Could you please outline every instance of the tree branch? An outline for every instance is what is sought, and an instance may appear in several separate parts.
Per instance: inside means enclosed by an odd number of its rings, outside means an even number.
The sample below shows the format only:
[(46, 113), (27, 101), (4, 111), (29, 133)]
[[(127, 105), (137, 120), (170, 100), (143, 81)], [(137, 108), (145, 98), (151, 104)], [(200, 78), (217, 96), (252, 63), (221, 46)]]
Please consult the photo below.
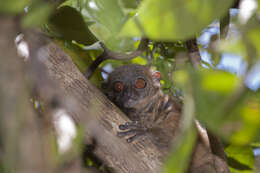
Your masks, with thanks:
[(41, 173), (48, 172), (52, 173), (54, 171), (52, 154), (50, 145), (47, 141), (51, 137), (50, 128), (46, 127), (45, 125), (33, 110), (32, 102), (30, 104), (30, 95), (28, 87), (27, 75), (23, 60), (17, 54), (14, 41), (19, 31), (19, 21), (17, 18), (3, 15), (0, 15), (1, 26), (0, 31), (1, 38), (0, 43), (0, 50), (1, 54), (0, 59), (0, 81), (1, 85), (0, 90), (0, 112), (1, 116), (0, 127), (0, 149), (1, 153), (0, 157), (1, 167), (0, 169), (5, 171), (12, 172), (30, 173), (37, 172)]

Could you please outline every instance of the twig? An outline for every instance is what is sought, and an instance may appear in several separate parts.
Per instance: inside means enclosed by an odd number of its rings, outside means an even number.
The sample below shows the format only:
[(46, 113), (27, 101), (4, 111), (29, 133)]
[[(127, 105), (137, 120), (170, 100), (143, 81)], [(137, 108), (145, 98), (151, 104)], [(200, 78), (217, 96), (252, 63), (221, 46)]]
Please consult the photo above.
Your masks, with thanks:
[(230, 14), (229, 10), (228, 10), (226, 15), (221, 19), (220, 20), (220, 37), (221, 39), (225, 39), (227, 36), (229, 28), (230, 20)]
[(135, 57), (142, 55), (143, 51), (145, 51), (147, 47), (148, 43), (148, 39), (143, 38), (140, 43), (136, 51), (130, 52), (132, 53), (127, 54), (116, 52), (114, 52), (110, 50), (102, 43), (101, 44), (102, 47), (107, 56), (107, 59), (125, 60), (129, 60)]
[(114, 52), (110, 50), (102, 43), (100, 43), (102, 48), (104, 49), (104, 52), (98, 57), (95, 60), (86, 71), (84, 74), (84, 76), (88, 79), (90, 79), (93, 74), (95, 70), (99, 65), (100, 64), (104, 61), (108, 59), (123, 60), (129, 60), (138, 56), (142, 55), (142, 54), (147, 48), (147, 46), (149, 42), (149, 40), (145, 38), (142, 38), (140, 43), (137, 49), (138, 50), (136, 50), (132, 52), (127, 54), (116, 52)]
[(201, 63), (201, 58), (198, 46), (196, 40), (196, 38), (194, 38), (186, 41), (186, 45), (188, 50), (189, 56), (190, 61), (193, 67), (198, 67)]

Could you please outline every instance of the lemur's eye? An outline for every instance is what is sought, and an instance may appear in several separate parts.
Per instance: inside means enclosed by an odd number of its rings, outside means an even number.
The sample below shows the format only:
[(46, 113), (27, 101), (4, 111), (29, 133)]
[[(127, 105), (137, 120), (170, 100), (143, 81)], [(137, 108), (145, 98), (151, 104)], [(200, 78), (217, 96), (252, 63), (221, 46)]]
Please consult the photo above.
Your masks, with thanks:
[(140, 78), (138, 78), (135, 83), (135, 87), (139, 89), (142, 89), (146, 87), (146, 81), (144, 79)]
[(115, 82), (114, 85), (114, 90), (117, 92), (121, 92), (124, 88), (124, 86), (121, 82), (117, 81), (119, 82)]

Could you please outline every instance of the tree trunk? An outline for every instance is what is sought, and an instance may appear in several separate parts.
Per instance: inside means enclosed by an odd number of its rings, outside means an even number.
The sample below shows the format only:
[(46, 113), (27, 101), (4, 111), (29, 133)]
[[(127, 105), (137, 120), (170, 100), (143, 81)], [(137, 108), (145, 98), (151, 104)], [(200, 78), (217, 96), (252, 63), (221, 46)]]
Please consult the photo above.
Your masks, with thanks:
[(0, 170), (7, 172), (34, 173), (36, 172), (41, 173), (48, 172), (52, 173), (54, 169), (54, 165), (50, 144), (46, 142), (51, 136), (48, 130), (50, 128), (44, 128), (44, 123), (40, 126), (40, 119), (33, 110), (33, 105), (30, 101), (30, 93), (28, 89), (28, 83), (24, 65), (23, 59), (17, 56), (14, 40), (19, 31), (19, 20), (16, 18), (0, 14), (0, 53), (1, 51), (0, 60), (0, 118), (1, 116), (0, 125)]

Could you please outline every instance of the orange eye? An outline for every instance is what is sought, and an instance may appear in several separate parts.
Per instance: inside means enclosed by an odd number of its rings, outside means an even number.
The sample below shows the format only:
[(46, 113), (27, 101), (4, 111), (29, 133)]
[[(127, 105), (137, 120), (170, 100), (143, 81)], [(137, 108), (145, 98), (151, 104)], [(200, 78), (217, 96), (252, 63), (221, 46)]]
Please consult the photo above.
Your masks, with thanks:
[(144, 79), (140, 78), (138, 79), (137, 79), (135, 83), (135, 87), (139, 89), (142, 89), (146, 87), (146, 81)]
[(114, 86), (114, 90), (117, 92), (121, 92), (122, 91), (124, 87), (122, 83), (120, 82), (115, 82)]

